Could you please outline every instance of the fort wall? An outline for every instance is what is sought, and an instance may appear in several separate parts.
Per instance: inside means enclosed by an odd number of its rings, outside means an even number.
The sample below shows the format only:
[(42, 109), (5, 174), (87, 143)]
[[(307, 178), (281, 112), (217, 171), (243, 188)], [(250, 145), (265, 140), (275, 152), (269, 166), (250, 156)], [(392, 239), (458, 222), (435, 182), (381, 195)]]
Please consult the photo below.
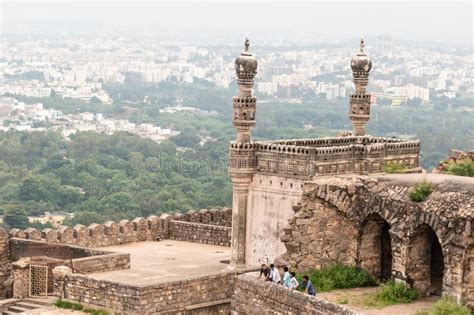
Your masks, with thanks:
[(59, 273), (54, 269), (54, 292), (56, 296), (61, 296), (68, 299), (130, 314), (175, 314), (182, 312), (189, 314), (217, 314), (228, 313), (230, 309), (230, 300), (233, 293), (234, 282), (236, 271), (228, 272), (178, 281), (146, 286), (135, 286), (108, 281), (92, 279), (85, 276), (71, 273), (63, 274)]
[(220, 226), (205, 224), (198, 224), (190, 222), (176, 221), (172, 220), (169, 223), (169, 233), (168, 238), (174, 240), (202, 243), (204, 244), (224, 246), (230, 247), (231, 241), (231, 227)]
[[(338, 262), (358, 266), (367, 270), (378, 279), (393, 278), (406, 283), (424, 295), (435, 294), (446, 294), (466, 303), (472, 308), (474, 304), (472, 267), (474, 260), (472, 247), (474, 232), (472, 225), (474, 214), (474, 183), (473, 179), (444, 175), (437, 175), (405, 174), (407, 175), (388, 175), (376, 177), (358, 176), (347, 176), (328, 178), (321, 178), (305, 184), (302, 200), (300, 204), (293, 207), (294, 215), (285, 229), (282, 238), (288, 251), (281, 257), (289, 264), (302, 271)], [(413, 185), (423, 179), (433, 182), (434, 190), (425, 201), (417, 203), (409, 200), (409, 191)]]
[(286, 289), (281, 286), (274, 283), (258, 280), (255, 273), (241, 275), (236, 277), (234, 287), (234, 292), (231, 303), (231, 314), (291, 314), (337, 315), (354, 315), (358, 313), (346, 307), (334, 304), (316, 297), (311, 297), (303, 293)]
[(51, 267), (62, 264), (69, 265), (71, 260), (76, 271), (84, 274), (112, 270), (130, 268), (130, 258), (128, 254), (121, 254), (98, 250), (97, 248), (136, 242), (170, 239), (224, 246), (230, 246), (232, 211), (229, 207), (221, 210), (215, 209), (204, 209), (197, 211), (191, 210), (186, 213), (164, 214), (158, 217), (153, 215), (145, 219), (141, 217), (130, 220), (122, 220), (118, 222), (109, 221), (102, 224), (93, 223), (87, 227), (79, 224), (73, 227), (63, 226), (56, 229), (46, 228), (41, 231), (34, 228), (21, 229), (13, 229), (8, 232), (0, 228), (0, 298), (11, 296), (11, 284), (5, 284), (11, 280), (12, 271), (12, 262), (25, 257), (40, 257), (47, 258), (44, 263)]
[(63, 265), (71, 267), (71, 263), (75, 271), (84, 274), (116, 270), (126, 269), (130, 268), (130, 254), (126, 253), (116, 253), (108, 251), (98, 250), (65, 244), (52, 244), (39, 241), (14, 238), (10, 240), (11, 258), (14, 262), (24, 258), (28, 258), (35, 259), (35, 264), (52, 266)]
[(273, 260), (286, 251), (284, 244), (280, 241), (280, 235), (284, 227), (293, 214), (292, 210), (292, 206), (298, 202), (301, 196), (303, 180), (278, 176), (264, 176), (256, 173), (250, 186), (249, 191), (247, 220), (246, 251), (246, 263), (249, 265), (259, 265), (263, 263), (270, 264)]
[(215, 209), (203, 209), (198, 211), (190, 210), (186, 213), (164, 214), (160, 216), (153, 215), (146, 218), (139, 217), (132, 220), (122, 220), (118, 222), (108, 221), (103, 224), (93, 223), (88, 226), (78, 224), (73, 227), (61, 226), (56, 229), (46, 228), (41, 231), (34, 228), (28, 228), (24, 230), (13, 229), (8, 232), (0, 228), (0, 259), (8, 261), (10, 256), (7, 244), (9, 239), (14, 238), (41, 241), (48, 243), (76, 245), (80, 247), (88, 247), (93, 248), (111, 246), (144, 241), (152, 241), (169, 238), (207, 244), (230, 246), (230, 239), (227, 235), (231, 225), (232, 211), (229, 207), (221, 210)]

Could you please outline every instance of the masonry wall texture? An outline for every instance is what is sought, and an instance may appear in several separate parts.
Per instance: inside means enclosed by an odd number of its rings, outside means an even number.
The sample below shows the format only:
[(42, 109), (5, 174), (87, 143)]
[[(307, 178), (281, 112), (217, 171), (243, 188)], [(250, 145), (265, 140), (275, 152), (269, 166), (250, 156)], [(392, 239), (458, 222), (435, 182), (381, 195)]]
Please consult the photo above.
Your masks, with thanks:
[(128, 254), (117, 254), (92, 248), (144, 241), (151, 241), (168, 238), (199, 243), (230, 246), (231, 218), (232, 210), (227, 207), (221, 210), (213, 209), (203, 209), (199, 211), (190, 210), (185, 214), (177, 213), (172, 215), (164, 214), (159, 217), (154, 215), (147, 218), (138, 218), (116, 222), (109, 221), (103, 224), (94, 223), (88, 226), (77, 225), (72, 228), (63, 225), (57, 229), (46, 228), (41, 231), (33, 228), (28, 228), (24, 230), (13, 229), (8, 232), (0, 228), (0, 298), (5, 298), (12, 295), (12, 262), (23, 257), (40, 257), (49, 258), (49, 264), (52, 268), (57, 265), (51, 261), (58, 258), (63, 264), (70, 265), (69, 260), (72, 259), (75, 269), (82, 273), (87, 273), (128, 268), (130, 267), (130, 258)]
[(146, 286), (133, 286), (107, 281), (92, 279), (81, 275), (69, 273), (62, 275), (55, 274), (54, 291), (56, 296), (61, 296), (65, 298), (98, 306), (129, 314), (166, 314), (195, 313), (203, 312), (207, 314), (222, 314), (221, 310), (228, 310), (231, 297), (233, 293), (234, 272), (227, 272), (218, 274), (179, 281)]
[[(473, 261), (474, 231), (472, 227), (474, 216), (474, 183), (473, 179), (442, 175), (428, 175), (428, 179), (434, 182), (435, 190), (424, 202), (418, 203), (412, 202), (408, 196), (409, 189), (416, 181), (422, 179), (424, 175), (410, 174), (378, 177), (356, 176), (317, 179), (305, 185), (302, 202), (293, 208), (294, 216), (284, 230), (282, 240), (286, 245), (287, 253), (281, 258), (301, 270), (305, 270), (337, 262), (360, 266), (369, 270), (374, 276), (382, 278), (388, 267), (392, 277), (407, 283), (424, 294), (442, 292), (474, 306), (474, 290)], [(387, 223), (389, 228), (388, 232), (390, 243), (388, 251), (382, 240), (383, 228)]]
[(9, 279), (11, 274), (11, 266), (9, 258), (9, 248), (8, 235), (4, 229), (0, 229), (0, 298), (7, 298), (7, 291), (3, 283)]
[(230, 247), (231, 239), (231, 228), (229, 227), (195, 223), (176, 221), (172, 220), (169, 224), (169, 238), (174, 240), (194, 242), (212, 245), (217, 245)]
[[(228, 207), (221, 210), (213, 209), (203, 209), (199, 211), (190, 210), (186, 213), (164, 214), (159, 217), (154, 215), (147, 218), (138, 217), (132, 220), (122, 220), (118, 222), (108, 221), (103, 224), (93, 223), (86, 227), (79, 224), (73, 227), (62, 226), (57, 229), (46, 228), (40, 231), (34, 228), (28, 228), (24, 230), (12, 229), (7, 233), (2, 229), (0, 229), (0, 258), (9, 261), (9, 253), (7, 249), (1, 242), (3, 239), (3, 244), (7, 244), (9, 238), (16, 238), (41, 241), (51, 243), (69, 244), (92, 248), (110, 246), (143, 241), (151, 241), (168, 238), (172, 235), (178, 235), (174, 228), (179, 228), (180, 232), (189, 235), (196, 231), (207, 231), (199, 234), (199, 237), (189, 237), (187, 241), (210, 244), (213, 232), (217, 233), (215, 242), (229, 243), (223, 236), (231, 225), (232, 210)], [(179, 221), (173, 225), (173, 221)]]
[(341, 315), (358, 314), (346, 307), (333, 304), (315, 297), (311, 297), (303, 293), (289, 290), (284, 288), (280, 285), (269, 282), (258, 280), (256, 273), (250, 273), (236, 277), (234, 287), (234, 293), (232, 297), (231, 306), (232, 314), (303, 314), (326, 315)]

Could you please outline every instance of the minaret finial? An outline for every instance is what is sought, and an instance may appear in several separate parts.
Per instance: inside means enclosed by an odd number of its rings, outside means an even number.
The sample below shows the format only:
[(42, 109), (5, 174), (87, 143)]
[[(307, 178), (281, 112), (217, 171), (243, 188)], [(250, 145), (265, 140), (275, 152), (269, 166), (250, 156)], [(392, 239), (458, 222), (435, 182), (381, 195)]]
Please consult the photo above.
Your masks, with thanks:
[(249, 51), (250, 41), (248, 35), (245, 40), (245, 44), (244, 42), (245, 48), (245, 52), (248, 52)]
[(363, 53), (364, 51), (365, 43), (363, 35), (360, 40), (360, 53)]

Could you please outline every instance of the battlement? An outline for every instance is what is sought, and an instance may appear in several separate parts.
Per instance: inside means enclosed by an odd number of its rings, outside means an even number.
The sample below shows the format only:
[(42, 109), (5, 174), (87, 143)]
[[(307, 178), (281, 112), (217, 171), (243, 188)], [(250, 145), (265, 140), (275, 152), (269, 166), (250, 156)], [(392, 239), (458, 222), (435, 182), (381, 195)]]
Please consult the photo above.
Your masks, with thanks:
[[(229, 208), (222, 209), (202, 209), (198, 211), (190, 210), (186, 213), (164, 214), (160, 216), (152, 215), (147, 218), (139, 217), (132, 220), (122, 220), (119, 222), (108, 221), (102, 224), (93, 223), (88, 226), (78, 224), (73, 227), (63, 226), (56, 229), (46, 228), (41, 231), (31, 227), (23, 230), (17, 229), (11, 229), (8, 233), (4, 230), (0, 228), (0, 239), (5, 243), (10, 238), (26, 239), (36, 241), (43, 241), (49, 243), (58, 243), (74, 245), (86, 247), (103, 247), (143, 241), (153, 241), (168, 238), (172, 235), (172, 238), (179, 240), (179, 235), (171, 230), (175, 228), (186, 234), (185, 229), (198, 230), (202, 233), (196, 235), (194, 241), (202, 243), (213, 244), (228, 245), (231, 239), (223, 240), (222, 236), (223, 232), (219, 230), (219, 236), (212, 233), (208, 235), (206, 233), (210, 231), (218, 231), (213, 227), (221, 227), (226, 231), (230, 229), (231, 224), (232, 210)], [(8, 260), (8, 253), (6, 250), (1, 252), (6, 254), (5, 260)], [(189, 222), (190, 224), (184, 226), (178, 222)], [(216, 236), (214, 242), (213, 237)]]
[(255, 142), (256, 173), (276, 175), (287, 177), (304, 177), (333, 174), (380, 172), (383, 164), (389, 162), (400, 164), (408, 168), (416, 168), (420, 165), (418, 160), (420, 148), (420, 140), (406, 140), (391, 138), (364, 136), (354, 136), (350, 137), (332, 137), (316, 139), (307, 139), (287, 140)]

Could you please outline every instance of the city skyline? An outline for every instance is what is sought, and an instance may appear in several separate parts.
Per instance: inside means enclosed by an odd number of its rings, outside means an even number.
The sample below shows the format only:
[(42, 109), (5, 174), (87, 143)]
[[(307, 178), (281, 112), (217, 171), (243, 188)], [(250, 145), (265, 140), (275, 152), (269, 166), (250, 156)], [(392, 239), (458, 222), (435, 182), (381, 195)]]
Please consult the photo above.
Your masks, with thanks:
[(116, 34), (127, 34), (135, 36), (151, 36), (184, 40), (200, 40), (204, 42), (230, 43), (238, 41), (245, 35), (250, 35), (253, 40), (263, 44), (269, 43), (278, 44), (297, 42), (304, 44), (309, 43), (334, 42), (343, 41), (364, 35), (368, 37), (383, 34), (388, 34), (400, 39), (451, 45), (472, 46), (472, 1), (450, 2), (402, 1), (364, 2), (345, 1), (327, 2), (273, 2), (263, 1), (238, 3), (233, 1), (215, 2), (178, 1), (173, 3), (161, 1), (152, 3), (148, 1), (114, 3), (110, 1), (88, 2), (67, 1), (63, 2), (31, 1), (4, 1), (0, 7), (2, 19), (1, 34), (40, 34), (44, 33), (93, 35), (102, 32)]

